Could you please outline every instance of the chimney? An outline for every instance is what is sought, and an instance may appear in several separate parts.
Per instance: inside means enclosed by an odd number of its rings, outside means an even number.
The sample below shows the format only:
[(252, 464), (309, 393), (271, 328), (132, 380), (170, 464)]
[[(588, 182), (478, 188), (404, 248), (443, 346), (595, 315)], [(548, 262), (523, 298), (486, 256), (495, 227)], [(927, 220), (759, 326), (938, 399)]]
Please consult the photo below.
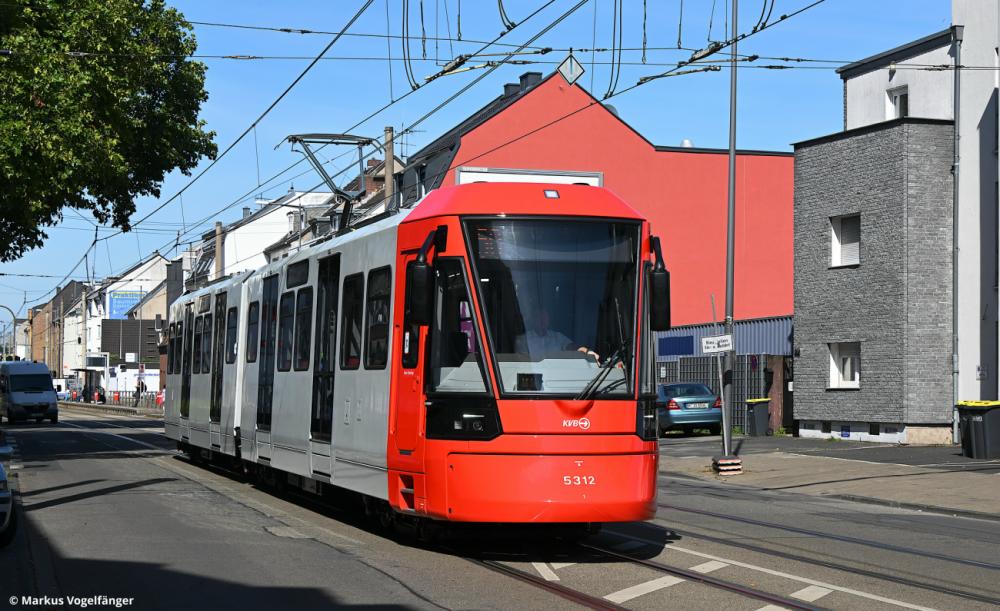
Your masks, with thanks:
[(381, 163), (381, 160), (377, 159), (368, 159), (367, 162), (367, 168), (372, 168), (376, 166)]
[(507, 97), (515, 95), (519, 93), (521, 89), (519, 84), (508, 83), (504, 85), (504, 97)]
[(542, 78), (542, 73), (538, 72), (526, 72), (520, 76), (520, 90), (523, 91), (541, 82)]
[(246, 218), (250, 216), (251, 215), (251, 211), (250, 207), (243, 207), (243, 210), (242, 208), (243, 213), (242, 218)]

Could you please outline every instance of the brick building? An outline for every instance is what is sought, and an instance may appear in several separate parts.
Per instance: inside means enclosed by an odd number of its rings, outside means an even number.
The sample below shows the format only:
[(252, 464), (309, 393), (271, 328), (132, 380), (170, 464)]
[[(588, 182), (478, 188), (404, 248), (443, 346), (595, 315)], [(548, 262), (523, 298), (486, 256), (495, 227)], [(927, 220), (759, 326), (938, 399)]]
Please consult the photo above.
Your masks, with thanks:
[(951, 330), (951, 250), (953, 122), (929, 119), (900, 118), (796, 144), (795, 229), (795, 349), (795, 409), (802, 435), (843, 435), (866, 440), (918, 442), (951, 423), (950, 360), (947, 356)]
[(802, 435), (847, 437), (864, 440), (916, 443), (945, 443), (958, 440), (954, 406), (957, 401), (998, 398), (998, 268), (998, 84), (996, 71), (969, 68), (994, 65), (998, 46), (997, 1), (952, 0), (952, 27), (837, 69), (844, 83), (844, 131), (795, 145), (795, 371), (796, 411)]

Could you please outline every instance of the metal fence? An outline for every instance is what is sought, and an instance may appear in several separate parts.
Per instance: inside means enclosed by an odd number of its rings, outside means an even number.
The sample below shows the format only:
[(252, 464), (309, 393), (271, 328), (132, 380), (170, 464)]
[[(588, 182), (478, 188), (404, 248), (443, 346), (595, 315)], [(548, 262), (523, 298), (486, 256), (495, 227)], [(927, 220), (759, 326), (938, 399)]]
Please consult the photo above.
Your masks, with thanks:
[[(95, 401), (93, 395), (90, 395), (88, 403), (99, 405), (103, 405), (119, 407), (136, 407), (143, 410), (153, 410), (162, 411), (162, 406), (157, 404), (156, 397), (158, 392), (152, 391), (147, 391), (140, 396), (138, 403), (136, 401), (135, 392), (115, 391), (105, 391), (103, 398)], [(82, 393), (77, 393), (76, 399), (68, 398), (79, 402), (85, 402)]]
[[(737, 427), (743, 432), (747, 431), (746, 400), (764, 396), (766, 388), (765, 371), (768, 355), (737, 355), (734, 370), (732, 426)], [(658, 375), (660, 383), (692, 382), (705, 384), (715, 393), (720, 395), (718, 362), (716, 357), (705, 356), (701, 357), (681, 357), (675, 361), (658, 363)]]

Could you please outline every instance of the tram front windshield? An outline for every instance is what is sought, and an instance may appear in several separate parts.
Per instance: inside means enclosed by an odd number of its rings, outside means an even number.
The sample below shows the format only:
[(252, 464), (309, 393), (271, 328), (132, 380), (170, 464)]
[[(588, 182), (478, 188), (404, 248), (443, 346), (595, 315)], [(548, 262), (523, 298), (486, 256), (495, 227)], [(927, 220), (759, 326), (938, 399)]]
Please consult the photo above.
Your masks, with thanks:
[(483, 315), (504, 395), (548, 395), (565, 397), (631, 395), (639, 227), (639, 223), (558, 219), (500, 219), (467, 219), (473, 271), (484, 311)]

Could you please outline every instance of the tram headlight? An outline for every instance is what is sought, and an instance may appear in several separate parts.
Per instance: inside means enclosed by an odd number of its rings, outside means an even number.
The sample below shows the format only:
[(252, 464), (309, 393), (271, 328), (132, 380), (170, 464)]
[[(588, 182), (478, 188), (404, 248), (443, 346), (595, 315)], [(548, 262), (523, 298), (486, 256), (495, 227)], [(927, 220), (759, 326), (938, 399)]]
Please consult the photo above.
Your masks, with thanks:
[(427, 426), (426, 431), (428, 439), (481, 440), (493, 439), (502, 432), (498, 410), (493, 400), (446, 398), (428, 401), (426, 418)]

